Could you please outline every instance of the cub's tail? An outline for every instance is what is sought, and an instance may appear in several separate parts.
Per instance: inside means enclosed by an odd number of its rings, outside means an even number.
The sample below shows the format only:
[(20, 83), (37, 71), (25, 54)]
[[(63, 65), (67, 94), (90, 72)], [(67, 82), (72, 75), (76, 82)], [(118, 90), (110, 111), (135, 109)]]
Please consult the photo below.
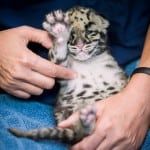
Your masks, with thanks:
[(84, 135), (83, 134), (77, 135), (76, 131), (73, 130), (68, 128), (60, 128), (57, 127), (53, 128), (43, 128), (31, 130), (20, 130), (13, 128), (9, 128), (8, 131), (14, 135), (18, 137), (31, 138), (29, 139), (39, 140), (46, 139), (57, 140), (70, 144), (74, 144), (82, 139)]

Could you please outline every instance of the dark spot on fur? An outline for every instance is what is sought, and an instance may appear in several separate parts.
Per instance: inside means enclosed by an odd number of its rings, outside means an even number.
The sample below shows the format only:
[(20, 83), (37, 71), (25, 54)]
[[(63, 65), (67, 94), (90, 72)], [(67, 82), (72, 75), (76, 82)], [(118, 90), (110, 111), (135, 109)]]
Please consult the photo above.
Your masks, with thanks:
[(77, 97), (82, 96), (87, 92), (85, 91), (83, 91), (79, 93), (78, 92)]
[(114, 90), (116, 88), (112, 87), (108, 87), (107, 90)]
[(91, 85), (89, 84), (85, 84), (84, 83), (83, 88), (91, 88)]
[(105, 40), (106, 38), (106, 34), (102, 32), (100, 32), (100, 34), (101, 38)]
[(106, 64), (106, 67), (109, 68), (115, 68), (115, 66), (111, 64)]
[(95, 101), (100, 101), (102, 99), (95, 99)]
[(90, 15), (91, 11), (88, 11), (86, 17), (87, 15), (88, 20), (90, 20)]
[(115, 91), (109, 94), (111, 94), (111, 95), (119, 93), (117, 92), (119, 91)]
[(108, 84), (108, 83), (104, 81), (103, 83), (106, 87)]
[(65, 96), (61, 99), (64, 101), (65, 100), (69, 101), (69, 100), (73, 99), (73, 96), (71, 95), (67, 95), (69, 96)]
[(72, 52), (70, 52), (71, 55), (76, 56), (76, 53)]
[(75, 15), (75, 20), (79, 21), (78, 20), (78, 17), (76, 16)]
[(86, 77), (84, 75), (80, 75), (82, 76), (80, 77), (84, 79)]
[(64, 119), (66, 119), (72, 114), (72, 110), (66, 109), (63, 114), (64, 115)]
[(85, 97), (81, 97), (84, 99), (91, 99), (95, 97), (96, 96), (89, 96)]
[(74, 91), (74, 89), (66, 93), (68, 95), (72, 94)]
[(98, 91), (94, 91), (93, 94), (98, 95), (100, 93)]
[(57, 130), (57, 134), (58, 138), (62, 138), (63, 136), (63, 129), (59, 128)]
[(102, 93), (105, 93), (105, 91), (103, 90), (99, 91)]
[(79, 10), (83, 15), (85, 12), (79, 9)]
[(93, 50), (92, 48), (90, 51), (88, 51), (89, 56), (93, 51)]
[(66, 139), (70, 138), (69, 139), (70, 142), (71, 138), (70, 140), (71, 137), (67, 135), (71, 135), (70, 134), (68, 130), (63, 130), (63, 134), (64, 138), (63, 137), (63, 142), (66, 142)]

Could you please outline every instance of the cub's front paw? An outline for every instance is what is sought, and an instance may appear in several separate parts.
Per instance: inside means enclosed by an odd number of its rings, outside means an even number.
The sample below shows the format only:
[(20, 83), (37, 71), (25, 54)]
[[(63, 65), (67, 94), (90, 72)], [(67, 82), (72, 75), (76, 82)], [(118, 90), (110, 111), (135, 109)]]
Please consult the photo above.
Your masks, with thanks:
[(47, 21), (43, 22), (43, 28), (49, 32), (49, 33), (55, 37), (58, 43), (62, 43), (68, 41), (70, 35), (70, 31), (69, 18), (67, 15), (60, 10), (56, 10), (58, 11), (55, 11), (46, 15), (46, 20)]

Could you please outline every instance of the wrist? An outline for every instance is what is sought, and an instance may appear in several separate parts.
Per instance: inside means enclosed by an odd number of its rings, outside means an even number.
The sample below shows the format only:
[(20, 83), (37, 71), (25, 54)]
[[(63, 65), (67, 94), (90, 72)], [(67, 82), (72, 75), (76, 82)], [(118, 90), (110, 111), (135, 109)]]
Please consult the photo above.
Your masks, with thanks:
[(145, 75), (150, 75), (150, 68), (148, 67), (137, 67), (139, 68), (135, 68), (135, 69), (132, 73), (131, 78), (134, 74), (138, 73), (147, 74)]
[[(127, 86), (124, 90), (124, 91), (128, 93), (132, 99), (132, 101), (133, 101), (135, 105), (136, 103), (138, 108), (139, 107), (142, 111), (143, 109), (143, 115), (147, 117), (150, 123), (150, 87), (149, 89), (150, 85), (150, 76), (144, 73), (135, 73), (132, 77)], [(130, 101), (132, 104), (131, 100)]]

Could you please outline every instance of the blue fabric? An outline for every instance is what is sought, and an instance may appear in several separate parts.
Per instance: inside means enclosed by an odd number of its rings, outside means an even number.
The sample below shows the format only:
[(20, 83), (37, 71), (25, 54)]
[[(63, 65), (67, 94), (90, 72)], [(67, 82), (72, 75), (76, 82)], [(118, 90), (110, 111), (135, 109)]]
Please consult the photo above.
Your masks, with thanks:
[(7, 130), (7, 128), (13, 127), (23, 129), (30, 129), (42, 127), (53, 126), (55, 125), (55, 123), (53, 115), (53, 106), (48, 105), (44, 104), (34, 101), (34, 99), (31, 101), (24, 101), (5, 94), (1, 94), (0, 97), (0, 150), (28, 150), (26, 149), (33, 150), (67, 150), (67, 147), (63, 144), (60, 143), (56, 141), (36, 141), (28, 139), (18, 138), (10, 134)]
[(139, 63), (139, 58), (138, 60), (134, 60), (134, 61), (126, 65), (124, 69), (127, 75), (127, 76), (131, 76), (132, 73), (136, 67), (137, 67)]

